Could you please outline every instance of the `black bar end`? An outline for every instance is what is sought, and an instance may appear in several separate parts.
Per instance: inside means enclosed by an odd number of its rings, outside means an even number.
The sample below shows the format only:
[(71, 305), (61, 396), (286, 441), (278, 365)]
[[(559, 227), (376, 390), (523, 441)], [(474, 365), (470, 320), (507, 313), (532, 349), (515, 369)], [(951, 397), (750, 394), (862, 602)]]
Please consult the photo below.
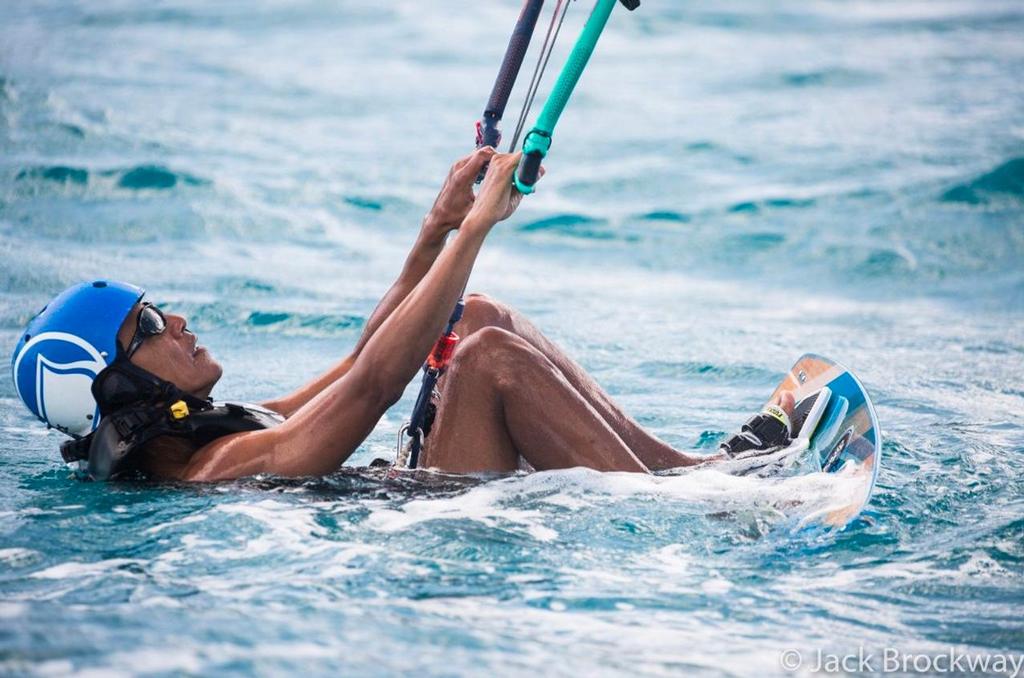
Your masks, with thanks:
[(528, 187), (534, 186), (539, 179), (540, 169), (543, 159), (543, 155), (536, 150), (525, 155), (520, 165), (518, 178), (521, 184)]

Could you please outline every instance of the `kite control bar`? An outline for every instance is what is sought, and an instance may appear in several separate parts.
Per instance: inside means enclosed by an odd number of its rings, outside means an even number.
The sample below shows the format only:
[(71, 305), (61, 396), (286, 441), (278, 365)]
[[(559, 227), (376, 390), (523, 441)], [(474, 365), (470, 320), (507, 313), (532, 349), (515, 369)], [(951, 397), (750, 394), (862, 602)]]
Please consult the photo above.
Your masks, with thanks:
[(524, 139), (523, 156), (515, 181), (516, 188), (523, 194), (532, 193), (539, 176), (541, 164), (550, 149), (554, 129), (578, 82), (593, 52), (617, 1), (631, 11), (639, 7), (639, 0), (597, 0), (594, 10), (586, 23), (563, 68), (556, 83), (543, 108), (536, 123)]
[[(476, 147), (490, 146), (497, 147), (501, 139), (500, 124), (533, 35), (539, 17), (545, 0), (525, 0), (509, 41), (503, 60), (481, 119), (476, 125)], [(465, 304), (464, 299), (460, 296), (444, 332), (435, 344), (424, 365), (421, 386), (409, 423), (399, 432), (399, 458), (404, 454), (402, 447), (405, 435), (409, 437), (407, 466), (412, 469), (417, 467), (429, 416), (431, 397), (437, 382), (449, 365), (459, 338), (453, 329), (461, 319)], [(476, 181), (481, 181), (485, 172), (485, 167)]]
[(477, 133), (476, 144), (477, 148), (488, 146), (496, 148), (501, 140), (500, 124), (529, 46), (545, 0), (526, 0), (513, 30), (500, 68), (482, 117), (477, 123)]
[[(535, 125), (525, 137), (522, 160), (514, 181), (519, 191), (525, 194), (532, 193), (539, 176), (541, 164), (549, 149), (554, 128), (595, 48), (599, 38), (617, 1), (631, 11), (639, 6), (641, 0), (598, 0), (596, 5), (573, 49)], [(510, 38), (503, 61), (481, 119), (476, 125), (476, 147), (497, 147), (501, 140), (500, 124), (537, 24), (545, 0), (525, 0)], [(459, 339), (453, 328), (461, 319), (465, 304), (461, 296), (443, 334), (436, 343), (424, 365), (422, 383), (410, 420), (399, 432), (399, 464), (408, 451), (406, 463), (409, 468), (417, 467), (430, 412), (431, 397), (438, 380), (450, 363)], [(528, 90), (511, 145), (514, 149), (524, 125), (571, 0), (558, 0)], [(408, 447), (402, 448), (406, 434), (409, 438)], [(476, 181), (482, 180), (486, 167)]]

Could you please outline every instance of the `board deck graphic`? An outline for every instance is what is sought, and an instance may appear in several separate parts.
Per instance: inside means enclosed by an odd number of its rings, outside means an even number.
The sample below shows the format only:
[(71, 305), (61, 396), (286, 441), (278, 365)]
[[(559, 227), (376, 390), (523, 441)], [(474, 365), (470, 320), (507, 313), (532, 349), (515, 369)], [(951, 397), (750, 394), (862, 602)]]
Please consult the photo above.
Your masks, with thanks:
[(811, 461), (816, 463), (819, 470), (826, 472), (836, 472), (852, 464), (852, 472), (864, 478), (865, 490), (861, 503), (833, 513), (827, 521), (831, 524), (845, 524), (859, 513), (870, 497), (876, 480), (881, 460), (881, 434), (874, 408), (867, 393), (857, 378), (841, 365), (827, 358), (813, 354), (804, 354), (795, 364), (772, 394), (769, 403), (784, 391), (792, 392), (797, 402), (825, 387), (831, 390), (831, 398), (810, 440)]
[(840, 528), (859, 514), (871, 496), (881, 460), (881, 434), (875, 412), (867, 393), (857, 378), (840, 364), (819, 355), (805, 354), (797, 361), (774, 391), (766, 404), (772, 404), (784, 392), (791, 392), (797, 405), (816, 394), (818, 398), (807, 401), (806, 417), (799, 426), (799, 433), (788, 446), (764, 453), (742, 453), (727, 462), (728, 472), (765, 477), (794, 476), (817, 473), (842, 473), (859, 480), (863, 490), (858, 490), (851, 500), (821, 516), (823, 523)]

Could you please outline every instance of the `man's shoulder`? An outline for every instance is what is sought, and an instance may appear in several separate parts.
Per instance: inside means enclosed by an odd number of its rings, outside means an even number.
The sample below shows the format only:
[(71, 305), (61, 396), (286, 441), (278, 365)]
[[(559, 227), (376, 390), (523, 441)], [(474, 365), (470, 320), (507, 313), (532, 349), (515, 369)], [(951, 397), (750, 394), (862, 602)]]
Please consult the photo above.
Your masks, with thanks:
[(267, 467), (266, 461), (272, 457), (277, 436), (275, 429), (263, 429), (232, 433), (218, 438), (195, 449), (181, 471), (181, 480), (197, 482), (204, 482), (235, 479), (264, 472)]

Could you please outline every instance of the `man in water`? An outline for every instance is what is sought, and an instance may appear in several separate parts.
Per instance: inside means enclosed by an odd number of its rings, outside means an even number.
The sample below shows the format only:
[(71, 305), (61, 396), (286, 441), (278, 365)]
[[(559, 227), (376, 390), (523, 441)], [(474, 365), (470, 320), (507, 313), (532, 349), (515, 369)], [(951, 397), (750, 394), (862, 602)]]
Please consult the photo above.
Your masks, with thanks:
[[(254, 475), (309, 476), (334, 472), (354, 453), (418, 372), (466, 284), (474, 262), (491, 228), (514, 213), (521, 199), (511, 180), (520, 156), (483, 148), (454, 163), (398, 278), (375, 309), (350, 356), (290, 394), (262, 404), (266, 408), (212, 407), (208, 399), (223, 369), (187, 328), (186, 320), (142, 301), (143, 290), (119, 283), (98, 282), (77, 286), (60, 295), (31, 322), (14, 353), (12, 364), (18, 393), (31, 411), (48, 424), (81, 439), (62, 448), (66, 460), (86, 460), (94, 477), (106, 478), (128, 469), (162, 480), (217, 481)], [(441, 382), (437, 414), (420, 457), (420, 466), (455, 473), (512, 472), (524, 462), (538, 471), (582, 466), (604, 471), (645, 472), (695, 464), (715, 458), (683, 454), (653, 436), (622, 411), (588, 374), (517, 311), (481, 295), (469, 295), (457, 333), (464, 338)], [(791, 395), (773, 416), (787, 426), (793, 404)], [(473, 193), (474, 179), (487, 163), (490, 169), (478, 196)], [(460, 233), (446, 248), (445, 238), (452, 229)], [(101, 423), (93, 435), (88, 435), (101, 413)]]

